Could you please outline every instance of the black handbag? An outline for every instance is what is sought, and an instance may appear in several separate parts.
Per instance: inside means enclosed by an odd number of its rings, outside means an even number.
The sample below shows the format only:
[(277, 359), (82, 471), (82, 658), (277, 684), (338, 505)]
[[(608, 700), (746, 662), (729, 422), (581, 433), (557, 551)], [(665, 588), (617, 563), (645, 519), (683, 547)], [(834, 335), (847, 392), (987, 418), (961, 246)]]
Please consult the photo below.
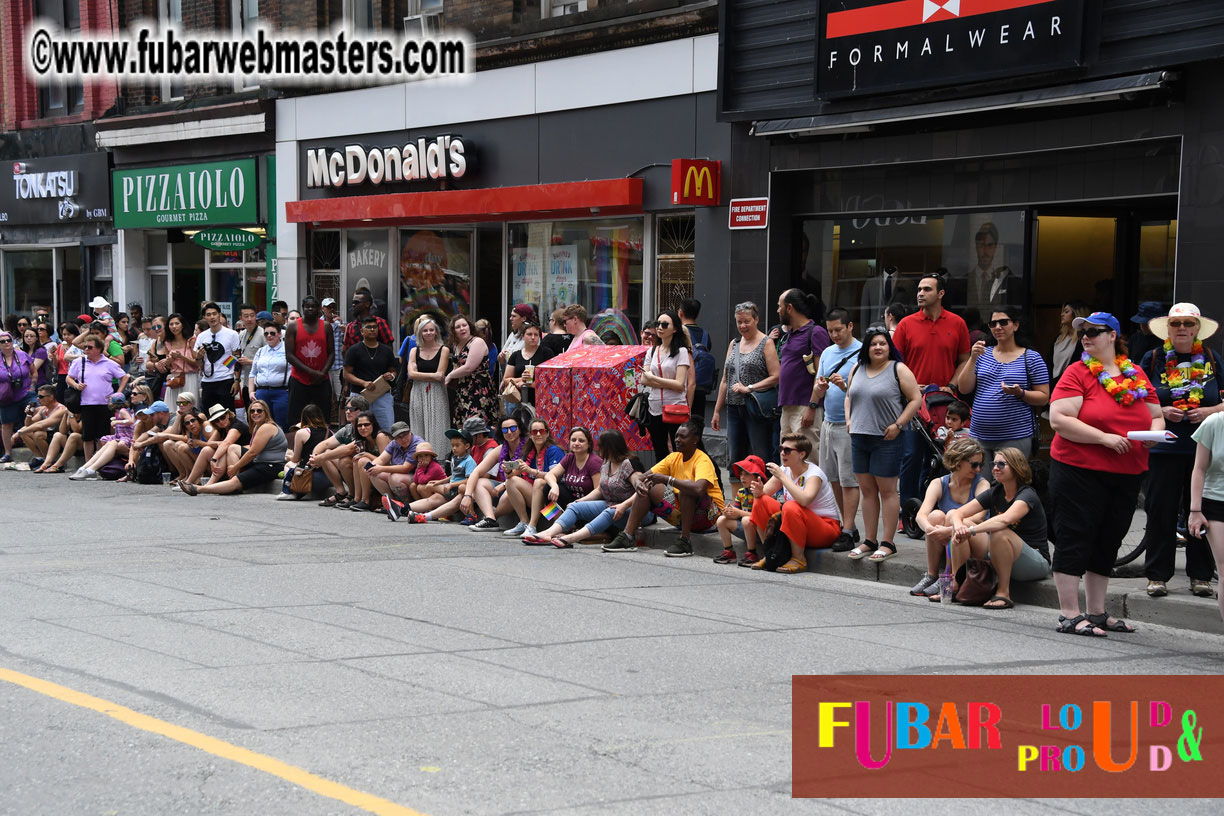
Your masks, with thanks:
[(643, 429), (646, 428), (649, 417), (649, 397), (647, 393), (643, 392), (639, 392), (630, 398), (625, 408), (625, 412), (628, 417), (639, 424)]
[(749, 392), (745, 401), (748, 415), (753, 419), (762, 420), (771, 420), (781, 415), (778, 403), (778, 389), (775, 387), (759, 391), (753, 390)]
[[(63, 403), (69, 412), (75, 414), (80, 413), (81, 409), (82, 397), (83, 391), (75, 388), (70, 384), (66, 383)], [(71, 374), (71, 366), (67, 376), (71, 376), (79, 382), (84, 382), (86, 361), (84, 357), (81, 357), (81, 374), (79, 379)]]

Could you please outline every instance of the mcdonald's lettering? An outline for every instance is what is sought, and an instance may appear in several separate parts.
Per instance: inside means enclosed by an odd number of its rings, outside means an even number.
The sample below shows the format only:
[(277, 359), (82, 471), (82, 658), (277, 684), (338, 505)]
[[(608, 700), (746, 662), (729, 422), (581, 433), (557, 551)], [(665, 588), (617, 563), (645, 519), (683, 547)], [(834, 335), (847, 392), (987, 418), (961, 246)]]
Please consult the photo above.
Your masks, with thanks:
[(721, 202), (721, 162), (700, 160), (674, 159), (672, 163), (672, 203), (699, 206), (718, 206)]

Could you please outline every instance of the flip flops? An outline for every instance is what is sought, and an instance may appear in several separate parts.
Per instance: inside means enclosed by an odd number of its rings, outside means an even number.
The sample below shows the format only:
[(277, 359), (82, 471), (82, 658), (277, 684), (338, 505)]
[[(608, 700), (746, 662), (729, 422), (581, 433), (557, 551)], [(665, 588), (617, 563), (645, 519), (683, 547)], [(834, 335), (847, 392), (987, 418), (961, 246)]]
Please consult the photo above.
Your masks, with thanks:
[(990, 598), (982, 607), (986, 609), (1010, 609), (1014, 607), (1014, 603), (1008, 598), (997, 595)]

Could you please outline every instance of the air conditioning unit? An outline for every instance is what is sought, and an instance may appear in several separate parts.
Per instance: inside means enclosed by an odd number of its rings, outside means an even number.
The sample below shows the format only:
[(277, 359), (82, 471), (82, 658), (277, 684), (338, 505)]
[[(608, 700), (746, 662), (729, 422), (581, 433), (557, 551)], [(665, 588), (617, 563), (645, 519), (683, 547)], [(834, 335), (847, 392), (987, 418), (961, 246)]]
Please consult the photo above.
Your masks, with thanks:
[(439, 36), (444, 32), (443, 7), (443, 0), (409, 0), (407, 9), (408, 13), (403, 20), (404, 32), (406, 36), (427, 37), (434, 37)]

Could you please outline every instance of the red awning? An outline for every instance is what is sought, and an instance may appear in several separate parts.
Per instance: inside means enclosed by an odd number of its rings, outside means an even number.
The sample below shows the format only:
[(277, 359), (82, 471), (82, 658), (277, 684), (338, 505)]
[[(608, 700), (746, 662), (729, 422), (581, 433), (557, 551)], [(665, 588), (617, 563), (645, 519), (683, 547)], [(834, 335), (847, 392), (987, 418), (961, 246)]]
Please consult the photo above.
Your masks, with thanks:
[(392, 225), (407, 223), (446, 223), (554, 218), (596, 217), (642, 213), (643, 181), (639, 178), (615, 179), (467, 190), (453, 190), (305, 200), (286, 203), (287, 220), (291, 223), (315, 223), (321, 226)]

